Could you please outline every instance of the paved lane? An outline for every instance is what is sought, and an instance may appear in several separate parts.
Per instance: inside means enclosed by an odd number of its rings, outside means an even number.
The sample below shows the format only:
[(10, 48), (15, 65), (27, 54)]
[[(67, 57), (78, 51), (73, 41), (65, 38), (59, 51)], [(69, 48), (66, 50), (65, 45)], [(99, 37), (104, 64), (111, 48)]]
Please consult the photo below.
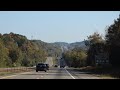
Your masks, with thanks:
[(23, 73), (9, 76), (2, 77), (2, 79), (72, 79), (72, 77), (67, 73), (65, 69), (55, 68), (50, 68), (50, 70), (46, 72), (42, 71), (35, 72), (35, 71)]
[(27, 72), (19, 74), (8, 76), (3, 77), (0, 79), (100, 79), (100, 78), (84, 72), (75, 71), (71, 69), (68, 68), (67, 70), (64, 68), (55, 68), (51, 67), (50, 70), (46, 71), (48, 72), (40, 71), (36, 72), (35, 70), (30, 72)]

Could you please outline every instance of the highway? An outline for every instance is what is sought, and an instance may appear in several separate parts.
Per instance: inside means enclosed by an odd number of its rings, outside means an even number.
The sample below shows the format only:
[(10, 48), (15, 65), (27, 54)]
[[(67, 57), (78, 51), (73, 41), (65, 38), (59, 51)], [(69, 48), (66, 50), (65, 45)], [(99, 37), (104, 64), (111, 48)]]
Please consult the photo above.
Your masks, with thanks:
[[(66, 67), (64, 68), (60, 68), (60, 66), (56, 67), (52, 67), (55, 65), (53, 65), (53, 61), (52, 57), (48, 57), (46, 60), (46, 64), (47, 62), (50, 66), (49, 70), (46, 71), (48, 72), (42, 71), (38, 71), (37, 73), (35, 69), (31, 70), (33, 71), (21, 73), (17, 73), (13, 75), (3, 76), (1, 77), (0, 75), (0, 79), (101, 79), (101, 78), (86, 72), (82, 72), (77, 70), (74, 69), (76, 68), (72, 68)], [(58, 61), (59, 63), (62, 61)]]
[(48, 72), (40, 71), (37, 72), (34, 70), (30, 72), (18, 73), (14, 75), (0, 77), (0, 79), (101, 79), (99, 77), (91, 75), (92, 74), (88, 74), (84, 72), (74, 71), (73, 69), (67, 68), (69, 69), (56, 67), (55, 69), (55, 67), (51, 67), (50, 70), (46, 71)]

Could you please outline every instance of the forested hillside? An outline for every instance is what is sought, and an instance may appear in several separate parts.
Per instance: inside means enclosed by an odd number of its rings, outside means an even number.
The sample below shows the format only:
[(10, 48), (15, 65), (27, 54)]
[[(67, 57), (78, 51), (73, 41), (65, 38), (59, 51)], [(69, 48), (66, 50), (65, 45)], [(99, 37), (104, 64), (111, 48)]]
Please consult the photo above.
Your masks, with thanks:
[(5, 67), (20, 66), (30, 66), (34, 65), (38, 62), (44, 62), (46, 60), (47, 52), (45, 52), (43, 48), (39, 45), (38, 45), (35, 43), (27, 39), (25, 36), (17, 34), (11, 33), (7, 34), (0, 34), (0, 67)]
[(60, 56), (62, 51), (61, 48), (61, 46), (59, 45), (53, 44), (55, 43), (50, 43), (44, 42), (40, 40), (30, 40), (33, 42), (43, 49), (46, 53), (47, 51), (47, 56), (56, 57)]
[[(107, 27), (109, 28), (106, 28), (106, 34), (104, 39), (103, 37), (100, 33), (96, 32), (95, 32), (91, 35), (89, 35), (87, 40), (85, 40), (85, 45), (88, 46), (87, 49), (82, 49), (84, 48), (83, 46), (81, 49), (82, 43), (80, 47), (78, 44), (79, 43), (74, 43), (71, 45), (76, 47), (67, 52), (63, 54), (63, 56), (69, 66), (77, 67), (86, 66), (96, 66), (98, 64), (102, 65), (106, 65), (106, 62), (108, 65), (108, 63), (114, 67), (120, 67), (120, 15), (115, 21), (114, 19), (114, 23)], [(107, 59), (96, 59), (96, 56), (100, 56), (100, 55), (105, 58)]]

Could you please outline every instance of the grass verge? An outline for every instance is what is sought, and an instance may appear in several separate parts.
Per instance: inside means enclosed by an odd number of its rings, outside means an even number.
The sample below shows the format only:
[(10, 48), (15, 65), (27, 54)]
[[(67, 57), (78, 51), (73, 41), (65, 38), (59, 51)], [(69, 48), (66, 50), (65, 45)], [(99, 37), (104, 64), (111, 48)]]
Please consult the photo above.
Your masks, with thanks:
[(105, 79), (120, 79), (120, 67), (96, 67), (88, 66), (88, 67), (74, 68), (72, 69), (74, 70), (88, 73), (102, 78)]

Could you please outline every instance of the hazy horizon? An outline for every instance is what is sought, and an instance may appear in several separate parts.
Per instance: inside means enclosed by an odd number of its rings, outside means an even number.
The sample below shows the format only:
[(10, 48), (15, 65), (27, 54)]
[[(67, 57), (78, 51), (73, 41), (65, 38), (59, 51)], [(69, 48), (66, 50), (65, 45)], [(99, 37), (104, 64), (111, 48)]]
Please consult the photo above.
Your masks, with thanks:
[(118, 18), (120, 13), (119, 11), (0, 11), (0, 33), (3, 34), (12, 32), (18, 34), (24, 35), (25, 36), (30, 40), (32, 39), (39, 40), (50, 43), (59, 42), (73, 43), (74, 42), (80, 42), (88, 38), (86, 37), (92, 34), (96, 31), (104, 36), (105, 34), (105, 30), (106, 26), (113, 24), (114, 20)]

